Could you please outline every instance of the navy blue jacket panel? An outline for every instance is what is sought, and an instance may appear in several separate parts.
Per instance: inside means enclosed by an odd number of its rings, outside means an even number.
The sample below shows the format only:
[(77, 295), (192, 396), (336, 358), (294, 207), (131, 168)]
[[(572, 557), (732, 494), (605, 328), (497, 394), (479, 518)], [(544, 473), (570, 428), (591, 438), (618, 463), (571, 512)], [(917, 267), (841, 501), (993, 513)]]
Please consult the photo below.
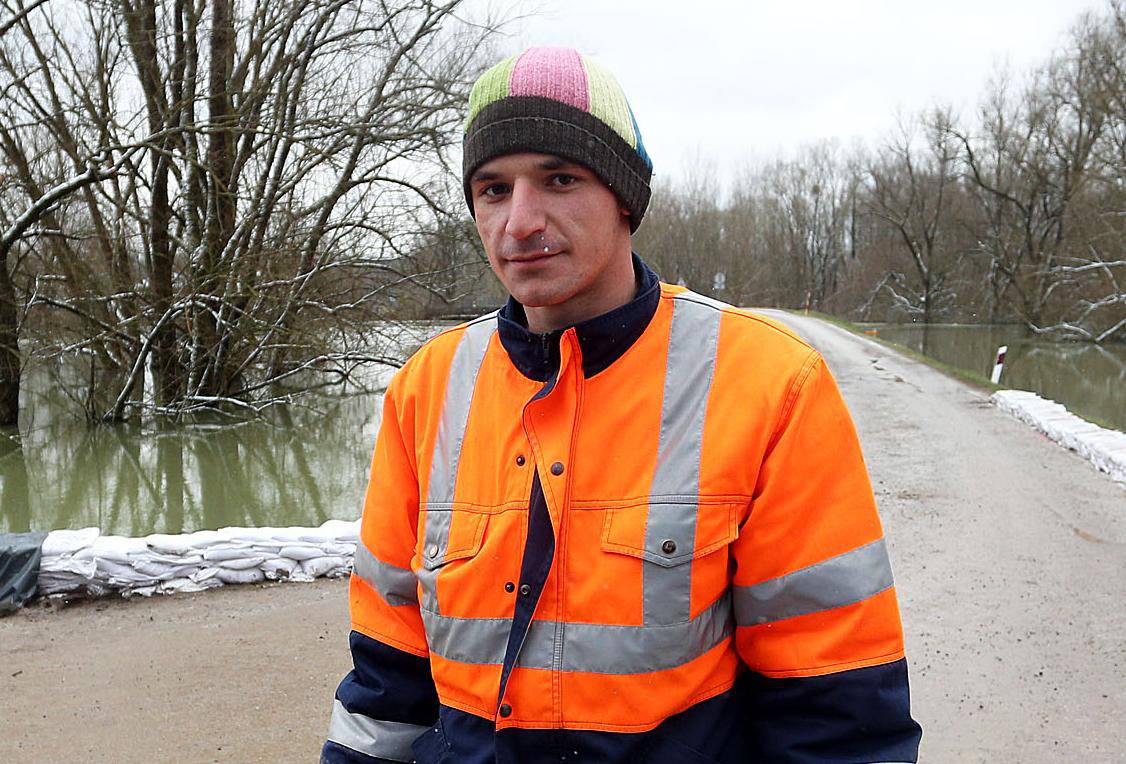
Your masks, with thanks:
[[(349, 711), (374, 718), (428, 726), (412, 746), (417, 764), (546, 764), (564, 761), (610, 764), (849, 764), (916, 761), (921, 731), (910, 715), (905, 661), (808, 678), (768, 679), (746, 671), (733, 689), (675, 715), (648, 733), (631, 734), (576, 730), (536, 730), (506, 729), (498, 734), (492, 721), (437, 704), (427, 661), (353, 632), (351, 638), (355, 661), (363, 666), (347, 675), (336, 695)], [(321, 764), (384, 764), (390, 760), (370, 757), (330, 741), (322, 749)]]

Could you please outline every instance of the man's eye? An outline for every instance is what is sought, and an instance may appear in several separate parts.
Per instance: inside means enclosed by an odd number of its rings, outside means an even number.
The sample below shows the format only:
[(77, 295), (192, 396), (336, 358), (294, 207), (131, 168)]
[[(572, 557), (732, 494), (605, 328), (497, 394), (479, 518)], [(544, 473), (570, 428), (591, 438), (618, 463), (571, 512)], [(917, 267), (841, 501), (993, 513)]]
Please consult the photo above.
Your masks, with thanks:
[(567, 186), (571, 185), (577, 181), (576, 176), (563, 173), (552, 175), (551, 181), (552, 185), (559, 186)]
[(507, 184), (499, 183), (493, 183), (480, 188), (479, 195), (485, 197), (498, 197), (507, 193), (509, 189)]

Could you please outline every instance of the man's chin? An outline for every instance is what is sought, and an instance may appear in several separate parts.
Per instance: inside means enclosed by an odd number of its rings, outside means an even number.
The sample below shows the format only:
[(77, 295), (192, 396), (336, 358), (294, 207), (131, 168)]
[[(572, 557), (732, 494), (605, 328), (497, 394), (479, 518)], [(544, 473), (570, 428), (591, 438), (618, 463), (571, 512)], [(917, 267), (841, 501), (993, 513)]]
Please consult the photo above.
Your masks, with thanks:
[(560, 295), (546, 295), (535, 293), (525, 296), (518, 293), (512, 293), (513, 298), (526, 308), (531, 308), (536, 309), (550, 307), (557, 305), (564, 301)]
[(542, 284), (515, 283), (509, 286), (509, 292), (517, 302), (527, 308), (539, 308), (555, 306), (565, 301), (569, 295), (564, 290), (544, 288)]

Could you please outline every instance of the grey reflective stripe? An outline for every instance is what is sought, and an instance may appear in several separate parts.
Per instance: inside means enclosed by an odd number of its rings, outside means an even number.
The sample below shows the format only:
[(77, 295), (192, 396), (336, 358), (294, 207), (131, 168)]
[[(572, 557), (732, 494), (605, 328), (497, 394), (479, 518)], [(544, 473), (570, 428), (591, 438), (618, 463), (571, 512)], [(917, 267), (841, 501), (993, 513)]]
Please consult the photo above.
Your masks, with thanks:
[(439, 611), (439, 606), (436, 588), (436, 580), (439, 569), (438, 565), (447, 552), (453, 514), (450, 510), (427, 507), (425, 514), (425, 524), (421, 552), (423, 557), (422, 564), (417, 573), (417, 577), (421, 585), (423, 598), (421, 604), (423, 608)]
[[(691, 621), (669, 626), (631, 626), (533, 620), (517, 665), (521, 667), (607, 674), (638, 674), (674, 668), (692, 661), (731, 637), (734, 630), (730, 593), (726, 593)], [(423, 610), (422, 614), (431, 653), (463, 663), (501, 665), (503, 659), (512, 620), (501, 618), (459, 618), (440, 615)], [(554, 647), (560, 643), (563, 649), (557, 652)]]
[(502, 664), (509, 634), (512, 624), (512, 618), (470, 618), (446, 616), (424, 609), (421, 612), (430, 652), (446, 659), (470, 664)]
[(369, 756), (400, 762), (410, 762), (415, 760), (410, 746), (420, 735), (428, 731), (428, 727), (398, 722), (376, 720), (366, 716), (349, 712), (337, 698), (334, 705), (328, 736), (328, 740)]
[[(453, 500), (461, 449), (468, 421), (477, 376), (496, 328), (496, 312), (479, 318), (465, 328), (452, 360), (429, 475), (422, 553), (426, 559), (437, 561), (443, 559), (447, 551), (452, 513), (433, 510), (434, 505), (449, 505)], [(438, 569), (424, 567), (417, 573), (423, 589), (423, 608), (440, 611), (435, 589)]]
[(882, 538), (848, 552), (780, 577), (749, 586), (733, 586), (736, 622), (741, 626), (751, 626), (819, 612), (860, 602), (893, 586), (892, 574), (884, 540)]
[[(662, 562), (659, 566), (643, 565), (643, 611), (645, 625), (668, 625), (686, 622), (690, 614), (691, 566), (688, 562), (694, 551), (698, 509), (697, 502), (660, 502), (661, 497), (698, 497), (703, 432), (707, 403), (715, 370), (721, 312), (714, 305), (696, 302), (697, 295), (685, 293), (675, 298), (668, 347), (656, 466), (650, 492), (656, 500), (650, 502), (646, 522), (645, 549)], [(677, 545), (671, 554), (662, 548), (668, 540)]]
[(734, 630), (730, 594), (726, 593), (694, 619), (674, 625), (637, 627), (572, 623), (564, 624), (563, 670), (611, 674), (637, 674), (675, 668), (696, 659), (730, 637)]
[(392, 606), (417, 605), (417, 579), (412, 570), (402, 568), (382, 561), (375, 557), (361, 541), (356, 547), (354, 562), (354, 572), (380, 594), (387, 603)]

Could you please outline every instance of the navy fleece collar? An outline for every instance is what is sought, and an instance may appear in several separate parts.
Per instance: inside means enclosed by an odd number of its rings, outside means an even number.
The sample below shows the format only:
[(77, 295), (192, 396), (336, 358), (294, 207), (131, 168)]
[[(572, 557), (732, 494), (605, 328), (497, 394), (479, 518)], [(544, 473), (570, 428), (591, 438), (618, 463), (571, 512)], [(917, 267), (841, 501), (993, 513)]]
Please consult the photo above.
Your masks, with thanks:
[[(630, 347), (645, 330), (656, 311), (660, 297), (660, 286), (658, 276), (635, 253), (632, 257), (638, 292), (631, 301), (609, 312), (574, 325), (582, 353), (584, 375), (589, 378), (606, 369)], [(526, 314), (522, 305), (511, 297), (498, 314), (498, 333), (501, 341), (513, 363), (521, 373), (532, 379), (543, 382), (552, 377), (559, 365), (559, 341), (565, 329), (560, 329), (541, 334), (532, 332), (527, 328)]]

